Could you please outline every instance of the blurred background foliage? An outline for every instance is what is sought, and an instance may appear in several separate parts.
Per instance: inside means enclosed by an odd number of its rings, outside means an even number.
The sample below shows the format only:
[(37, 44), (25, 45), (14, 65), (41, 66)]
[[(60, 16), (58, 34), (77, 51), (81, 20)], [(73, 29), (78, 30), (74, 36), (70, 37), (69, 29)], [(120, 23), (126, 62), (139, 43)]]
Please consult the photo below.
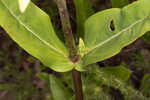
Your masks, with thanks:
[[(148, 33), (130, 45), (124, 48), (120, 53), (113, 57), (104, 61), (100, 62), (96, 64), (90, 65), (86, 67), (86, 71), (82, 73), (82, 80), (83, 84), (84, 96), (85, 100), (150, 100), (150, 40), (150, 31)], [(71, 72), (63, 73), (59, 73), (55, 72), (48, 68), (47, 68), (39, 61), (31, 56), (23, 50), (15, 43), (13, 42), (2, 28), (0, 28), (0, 100), (74, 100), (74, 92), (73, 85), (72, 76)], [(42, 9), (51, 16), (52, 23), (59, 38), (64, 42), (63, 33), (61, 29), (61, 25), (57, 7), (56, 8), (55, 0), (32, 0), (36, 5)], [(94, 11), (97, 12), (105, 9), (112, 8), (111, 0), (91, 0), (93, 7)], [(75, 8), (73, 4), (72, 0), (67, 0), (68, 9), (69, 9), (71, 23), (72, 25), (73, 33), (76, 33), (76, 25)], [(130, 3), (134, 1), (135, 0), (130, 0)]]

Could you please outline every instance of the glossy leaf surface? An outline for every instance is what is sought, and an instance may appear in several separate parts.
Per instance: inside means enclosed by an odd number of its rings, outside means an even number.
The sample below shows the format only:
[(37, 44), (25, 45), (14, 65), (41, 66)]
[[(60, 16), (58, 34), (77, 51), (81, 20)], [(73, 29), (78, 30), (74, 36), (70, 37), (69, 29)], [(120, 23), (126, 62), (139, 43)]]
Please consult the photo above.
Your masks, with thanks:
[(0, 26), (2, 26), (7, 32), (12, 39), (16, 42), (29, 53), (33, 56), (37, 58), (47, 66), (51, 68), (56, 71), (63, 72), (71, 70), (74, 66), (73, 65), (68, 59), (68, 52), (65, 46), (61, 42), (56, 35), (53, 29), (49, 16), (32, 3), (29, 4), (25, 12), (23, 13), (20, 12), (18, 4), (18, 0), (0, 0)]
[(86, 50), (82, 59), (83, 59), (84, 63), (85, 66), (96, 62), (104, 60), (113, 56), (120, 52), (120, 50), (124, 47), (128, 45), (144, 34), (146, 32), (150, 30), (150, 0), (140, 0), (136, 2), (127, 6), (122, 9), (118, 8), (114, 8), (99, 12), (95, 14), (88, 19), (85, 24), (85, 33), (84, 42), (86, 49), (84, 50)]

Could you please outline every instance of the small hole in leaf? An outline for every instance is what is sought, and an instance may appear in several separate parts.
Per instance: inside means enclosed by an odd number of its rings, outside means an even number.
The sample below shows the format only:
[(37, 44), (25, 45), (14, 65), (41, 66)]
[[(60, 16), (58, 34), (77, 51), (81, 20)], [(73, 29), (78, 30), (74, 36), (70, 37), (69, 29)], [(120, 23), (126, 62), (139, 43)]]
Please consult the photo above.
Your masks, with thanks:
[(111, 19), (110, 26), (111, 31), (115, 31), (115, 27), (113, 19), (112, 21)]

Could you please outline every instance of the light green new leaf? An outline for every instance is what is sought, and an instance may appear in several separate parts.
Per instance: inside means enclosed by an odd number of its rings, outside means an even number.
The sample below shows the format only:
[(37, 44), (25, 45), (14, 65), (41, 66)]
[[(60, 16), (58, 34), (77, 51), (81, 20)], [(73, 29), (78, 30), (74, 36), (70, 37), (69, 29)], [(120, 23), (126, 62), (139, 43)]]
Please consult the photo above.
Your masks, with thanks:
[(49, 82), (52, 94), (52, 96), (54, 100), (69, 100), (72, 96), (72, 95), (60, 80), (58, 80), (55, 76), (51, 75), (49, 75)]
[(112, 7), (115, 8), (119, 8), (123, 7), (128, 4), (129, 4), (129, 0), (111, 0), (112, 4)]
[(92, 8), (92, 6), (90, 0), (74, 0), (74, 2), (76, 10), (77, 25), (77, 34), (78, 38), (81, 37), (83, 38), (84, 36), (84, 23), (88, 17), (92, 15), (94, 12)]
[(26, 9), (30, 2), (30, 0), (19, 0), (19, 7), (21, 12), (23, 13)]
[(37, 58), (44, 63), (44, 65), (49, 67), (56, 71), (63, 72), (71, 70), (74, 66), (73, 65), (68, 59), (68, 52), (65, 46), (61, 42), (56, 35), (53, 29), (50, 19), (47, 14), (46, 14), (32, 3), (29, 4), (25, 12), (23, 13), (20, 12), (18, 4), (18, 0), (0, 0), (0, 26), (2, 26), (7, 32), (11, 38), (15, 41), (23, 48), (29, 53), (33, 56)]
[(88, 19), (85, 24), (85, 34), (84, 41), (86, 49), (86, 52), (85, 52), (83, 57), (84, 65), (92, 64), (93, 63), (104, 60), (115, 55), (120, 52), (120, 50), (124, 47), (128, 45), (134, 41), (141, 36), (150, 29), (150, 0), (140, 0), (136, 2), (127, 6), (122, 9), (118, 8), (114, 8), (99, 12), (95, 14)]

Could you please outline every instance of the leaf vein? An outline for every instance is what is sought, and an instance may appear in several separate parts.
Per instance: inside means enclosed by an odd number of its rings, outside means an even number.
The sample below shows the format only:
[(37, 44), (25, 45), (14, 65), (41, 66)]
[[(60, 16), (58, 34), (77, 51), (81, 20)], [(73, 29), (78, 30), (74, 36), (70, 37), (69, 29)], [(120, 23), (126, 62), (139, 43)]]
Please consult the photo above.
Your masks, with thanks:
[(103, 45), (116, 37), (120, 35), (124, 32), (132, 28), (133, 27), (135, 27), (133, 26), (141, 22), (147, 18), (146, 16), (145, 18), (143, 18), (130, 25), (130, 26), (117, 33), (106, 40), (102, 42), (101, 43), (96, 45), (92, 48), (88, 50), (86, 50), (88, 51), (83, 54), (86, 55), (91, 52), (95, 49)]
[(13, 11), (10, 10), (9, 7), (7, 7), (6, 3), (2, 0), (1, 0), (3, 4), (8, 10), (15, 19), (18, 20), (19, 23), (25, 27), (25, 29), (26, 29), (30, 32), (37, 38), (42, 42), (45, 44), (54, 51), (59, 53), (60, 54), (65, 57), (67, 57), (63, 52), (57, 49), (46, 41), (42, 39), (33, 31), (24, 24), (13, 12)]

